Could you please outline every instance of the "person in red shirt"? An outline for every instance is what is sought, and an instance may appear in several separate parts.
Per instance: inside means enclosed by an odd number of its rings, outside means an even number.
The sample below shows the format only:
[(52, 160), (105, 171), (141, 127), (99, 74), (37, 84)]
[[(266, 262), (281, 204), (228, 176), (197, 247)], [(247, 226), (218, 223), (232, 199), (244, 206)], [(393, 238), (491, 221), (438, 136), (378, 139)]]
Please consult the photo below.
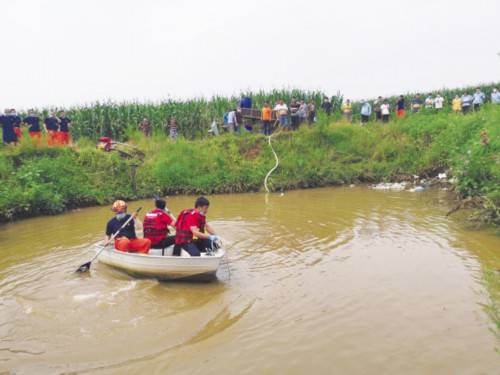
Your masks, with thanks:
[(155, 209), (147, 213), (144, 218), (143, 224), (144, 238), (150, 239), (151, 243), (151, 248), (160, 249), (164, 249), (175, 244), (175, 236), (168, 236), (169, 232), (169, 227), (175, 227), (175, 220), (165, 211), (166, 205), (166, 201), (162, 199), (155, 199)]
[(174, 255), (180, 255), (182, 249), (184, 250), (192, 256), (199, 256), (208, 249), (213, 248), (213, 242), (219, 239), (212, 227), (206, 222), (206, 216), (210, 203), (205, 197), (200, 197), (196, 200), (194, 209), (185, 209), (180, 213), (176, 222), (176, 235), (175, 240)]

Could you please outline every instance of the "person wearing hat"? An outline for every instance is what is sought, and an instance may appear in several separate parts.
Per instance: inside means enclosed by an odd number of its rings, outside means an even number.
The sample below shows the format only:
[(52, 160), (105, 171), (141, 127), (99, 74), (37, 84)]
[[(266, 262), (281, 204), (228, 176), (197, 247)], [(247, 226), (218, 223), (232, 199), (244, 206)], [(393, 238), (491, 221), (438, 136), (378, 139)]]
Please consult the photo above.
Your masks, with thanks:
[(137, 238), (135, 230), (135, 224), (134, 220), (136, 217), (136, 213), (132, 214), (132, 219), (124, 228), (120, 229), (131, 216), (130, 214), (127, 214), (127, 204), (122, 200), (117, 200), (112, 204), (112, 209), (115, 213), (115, 217), (108, 221), (106, 228), (106, 239), (108, 242), (112, 235), (119, 230), (119, 234), (115, 238), (115, 248), (120, 251), (127, 252), (136, 252), (142, 254), (147, 254), (151, 246), (151, 240), (146, 238)]

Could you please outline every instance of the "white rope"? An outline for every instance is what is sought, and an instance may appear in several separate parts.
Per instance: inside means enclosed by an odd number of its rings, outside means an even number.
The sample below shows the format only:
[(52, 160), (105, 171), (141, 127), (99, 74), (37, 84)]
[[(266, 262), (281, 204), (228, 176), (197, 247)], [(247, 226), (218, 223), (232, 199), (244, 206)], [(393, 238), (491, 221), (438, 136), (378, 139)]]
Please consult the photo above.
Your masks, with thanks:
[[(276, 162), (276, 163), (273, 168), (269, 171), (265, 177), (264, 182), (264, 186), (268, 194), (270, 191), (267, 185), (267, 181), (270, 176), (277, 168), (279, 164), (279, 159), (272, 145), (271, 140), (273, 134), (268, 137), (268, 142), (271, 149), (275, 158)], [(280, 133), (278, 132), (274, 134), (276, 134)]]

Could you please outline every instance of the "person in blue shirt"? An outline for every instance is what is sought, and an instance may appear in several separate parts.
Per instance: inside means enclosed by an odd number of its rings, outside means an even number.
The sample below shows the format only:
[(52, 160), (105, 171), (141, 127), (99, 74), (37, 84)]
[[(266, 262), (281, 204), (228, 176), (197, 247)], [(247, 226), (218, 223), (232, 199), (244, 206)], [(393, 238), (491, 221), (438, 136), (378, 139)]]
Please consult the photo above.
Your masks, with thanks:
[(14, 131), (19, 141), (22, 137), (21, 125), (22, 121), (21, 118), (17, 115), (16, 110), (13, 108), (12, 108), (9, 115), (12, 116), (12, 120), (14, 124)]
[(69, 125), (70, 126), (71, 125), (71, 121), (66, 115), (64, 111), (61, 111), (59, 115), (59, 127), (60, 135), (59, 133), (60, 138), (59, 140), (62, 145), (68, 145), (70, 141)]
[(485, 94), (479, 89), (481, 88), (477, 88), (476, 91), (473, 96), (473, 103), (474, 111), (479, 111), (481, 106), (484, 102), (486, 98)]
[(33, 110), (28, 111), (28, 116), (23, 119), (23, 123), (25, 123), (28, 127), (29, 134), (30, 138), (38, 144), (41, 137), (40, 119), (39, 118)]
[(500, 93), (497, 88), (494, 88), (491, 95), (491, 102), (494, 104), (500, 104)]
[(2, 135), (3, 143), (8, 144), (17, 144), (18, 140), (15, 130), (15, 117), (11, 115), (11, 109), (5, 109), (4, 114), (0, 116), (0, 122), (2, 129)]
[(361, 122), (362, 124), (366, 124), (368, 122), (371, 115), (372, 109), (371, 105), (368, 101), (364, 100), (362, 101), (361, 112)]
[(45, 129), (48, 139), (48, 144), (49, 146), (53, 146), (57, 144), (58, 142), (59, 123), (59, 119), (57, 118), (53, 112), (51, 112), (49, 116), (50, 117), (45, 118), (44, 123)]
[(472, 95), (469, 95), (466, 91), (462, 96), (461, 98), (462, 112), (464, 115), (468, 113), (472, 105), (473, 99)]

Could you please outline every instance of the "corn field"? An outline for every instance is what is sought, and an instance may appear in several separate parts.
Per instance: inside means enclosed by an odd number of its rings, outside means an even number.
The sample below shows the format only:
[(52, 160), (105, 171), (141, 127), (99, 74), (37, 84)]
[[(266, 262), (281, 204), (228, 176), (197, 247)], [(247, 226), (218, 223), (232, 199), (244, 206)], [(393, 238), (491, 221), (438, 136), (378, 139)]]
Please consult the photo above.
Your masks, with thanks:
[[(67, 109), (68, 116), (73, 120), (72, 134), (74, 138), (87, 137), (95, 140), (100, 136), (110, 136), (118, 140), (126, 140), (131, 131), (137, 130), (139, 122), (145, 117), (149, 119), (155, 133), (167, 133), (166, 125), (171, 116), (175, 116), (180, 126), (179, 131), (187, 140), (206, 137), (209, 126), (214, 119), (221, 124), (224, 112), (236, 107), (241, 97), (248, 97), (252, 98), (253, 107), (259, 108), (267, 101), (272, 107), (279, 99), (283, 99), (287, 104), (294, 97), (308, 101), (313, 99), (318, 109), (325, 94), (319, 91), (306, 91), (295, 89), (290, 90), (275, 90), (268, 92), (244, 92), (238, 97), (229, 97), (215, 96), (209, 99), (201, 98), (189, 100), (169, 100), (157, 102), (143, 103), (134, 102), (130, 103), (99, 102), (86, 106), (74, 107)], [(429, 94), (434, 95), (439, 91), (449, 104), (456, 94), (461, 95), (465, 92), (473, 93), (476, 86), (453, 89), (444, 89), (432, 92), (420, 92), (423, 99)], [(332, 112), (339, 112), (343, 98), (342, 93), (338, 92), (331, 97), (332, 103)], [(500, 87), (498, 83), (479, 86), (489, 99), (493, 87)], [(353, 100), (354, 113), (359, 113), (360, 103)], [(405, 97), (409, 103), (414, 94), (406, 92)], [(397, 97), (386, 97), (391, 104), (395, 104)], [(49, 108), (41, 111), (43, 116), (47, 115)]]
[[(267, 101), (273, 106), (278, 100), (283, 98), (288, 104), (293, 96), (299, 99), (312, 100), (319, 106), (325, 94), (318, 91), (310, 92), (295, 90), (275, 90), (271, 92), (242, 93), (240, 97), (226, 97), (216, 96), (209, 99), (200, 98), (185, 101), (175, 100), (170, 100), (154, 103), (117, 103), (111, 102), (101, 103), (97, 102), (89, 106), (74, 107), (67, 110), (68, 115), (73, 121), (72, 133), (74, 138), (85, 137), (95, 139), (101, 136), (110, 136), (118, 140), (126, 139), (128, 132), (138, 129), (139, 122), (144, 118), (148, 118), (153, 128), (153, 132), (167, 132), (166, 125), (171, 116), (175, 116), (180, 126), (179, 131), (185, 138), (190, 139), (205, 137), (212, 121), (222, 122), (224, 112), (236, 107), (241, 97), (247, 96), (252, 98), (253, 106), (259, 108)], [(332, 98), (334, 106), (340, 108), (342, 97), (338, 94)], [(45, 110), (44, 114), (49, 111)]]

